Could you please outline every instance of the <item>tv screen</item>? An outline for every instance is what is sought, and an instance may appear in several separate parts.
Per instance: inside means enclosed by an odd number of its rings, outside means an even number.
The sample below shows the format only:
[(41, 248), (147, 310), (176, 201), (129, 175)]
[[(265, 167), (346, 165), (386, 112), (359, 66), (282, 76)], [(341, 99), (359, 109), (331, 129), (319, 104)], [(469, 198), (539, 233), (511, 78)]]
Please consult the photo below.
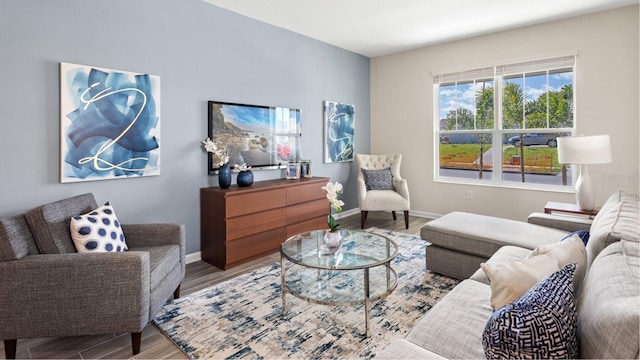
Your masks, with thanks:
[[(294, 163), (300, 161), (301, 134), (300, 121), (301, 110), (291, 108), (242, 104), (213, 101), (208, 101), (208, 137), (221, 149), (227, 148), (231, 167), (245, 163), (253, 169), (275, 169), (285, 167), (287, 163)], [(219, 168), (219, 159), (215, 159), (213, 153), (208, 153), (208, 166), (209, 174), (215, 174)]]

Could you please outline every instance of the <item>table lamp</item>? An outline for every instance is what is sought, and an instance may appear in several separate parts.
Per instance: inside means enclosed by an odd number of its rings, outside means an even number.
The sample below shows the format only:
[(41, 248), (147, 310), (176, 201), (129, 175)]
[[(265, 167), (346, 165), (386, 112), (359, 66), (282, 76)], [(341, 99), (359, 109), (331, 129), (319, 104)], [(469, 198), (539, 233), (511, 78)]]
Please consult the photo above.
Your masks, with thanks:
[(593, 210), (595, 206), (595, 195), (590, 176), (587, 168), (587, 164), (611, 163), (612, 158), (609, 135), (597, 135), (593, 136), (587, 136), (557, 137), (558, 162), (562, 164), (573, 164), (580, 165), (580, 172), (575, 185), (577, 205), (583, 210)]

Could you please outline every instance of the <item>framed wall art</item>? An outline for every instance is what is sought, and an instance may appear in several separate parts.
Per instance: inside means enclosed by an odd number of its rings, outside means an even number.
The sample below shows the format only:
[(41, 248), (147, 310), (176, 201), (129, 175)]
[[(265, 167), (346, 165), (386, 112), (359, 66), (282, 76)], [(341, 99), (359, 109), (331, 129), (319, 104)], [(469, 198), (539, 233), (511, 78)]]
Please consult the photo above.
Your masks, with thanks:
[(160, 175), (160, 77), (154, 75), (109, 69), (69, 63), (60, 63), (60, 123), (61, 175), (59, 180), (63, 183), (96, 180), (114, 179)]
[(355, 110), (353, 105), (331, 101), (324, 101), (324, 126), (325, 130), (324, 137), (324, 162), (327, 163), (353, 161), (354, 155), (354, 137), (355, 115)]

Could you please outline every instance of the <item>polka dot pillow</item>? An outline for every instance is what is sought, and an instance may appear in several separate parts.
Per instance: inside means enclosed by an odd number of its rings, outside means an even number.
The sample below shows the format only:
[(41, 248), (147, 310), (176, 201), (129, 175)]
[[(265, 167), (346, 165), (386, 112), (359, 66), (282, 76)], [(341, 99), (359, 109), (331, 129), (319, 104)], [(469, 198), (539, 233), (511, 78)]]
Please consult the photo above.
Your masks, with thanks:
[(78, 252), (120, 252), (128, 249), (126, 244), (124, 235), (112, 206), (108, 202), (104, 205), (94, 210), (89, 213), (72, 217), (70, 225), (71, 236)]

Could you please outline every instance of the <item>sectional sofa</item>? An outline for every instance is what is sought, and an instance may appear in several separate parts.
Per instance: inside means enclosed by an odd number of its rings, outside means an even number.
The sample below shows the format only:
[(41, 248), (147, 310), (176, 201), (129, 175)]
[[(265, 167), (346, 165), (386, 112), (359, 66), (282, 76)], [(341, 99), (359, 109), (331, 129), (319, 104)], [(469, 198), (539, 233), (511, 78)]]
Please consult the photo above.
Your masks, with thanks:
[[(436, 252), (427, 252), (427, 270), (434, 271), (432, 266), (451, 276), (462, 277), (468, 274), (470, 266), (476, 266), (474, 271), (430, 310), (404, 338), (393, 342), (376, 355), (376, 359), (396, 359), (525, 357), (638, 358), (640, 346), (640, 269), (639, 194), (616, 192), (608, 199), (594, 219), (587, 220), (570, 217), (532, 216), (527, 223), (463, 213), (448, 214), (425, 225), (421, 232), (422, 237), (436, 247)], [(545, 262), (557, 268), (513, 301), (494, 309), (496, 297), (504, 280), (496, 269), (505, 270), (507, 282), (522, 283), (529, 273), (509, 272), (524, 269), (530, 272), (543, 272)], [(588, 230), (589, 238), (585, 245), (568, 230)], [(556, 249), (567, 249), (570, 243), (576, 250), (563, 258)], [(444, 255), (448, 262), (433, 257)], [(582, 279), (576, 276), (582, 270)], [(556, 225), (564, 230), (549, 227)]]

